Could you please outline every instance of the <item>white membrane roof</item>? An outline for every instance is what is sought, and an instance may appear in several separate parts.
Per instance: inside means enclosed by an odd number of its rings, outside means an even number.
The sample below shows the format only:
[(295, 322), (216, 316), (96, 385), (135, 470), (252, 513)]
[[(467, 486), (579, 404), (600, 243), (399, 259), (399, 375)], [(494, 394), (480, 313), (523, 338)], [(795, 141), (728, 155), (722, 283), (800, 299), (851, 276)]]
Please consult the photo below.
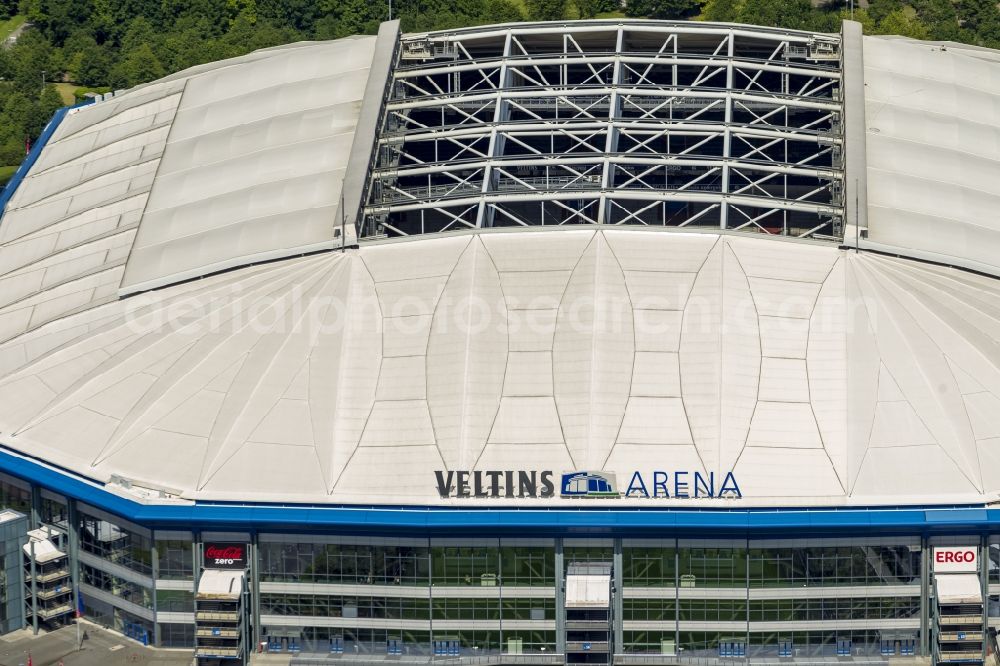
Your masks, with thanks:
[[(560, 229), (428, 237), (259, 265), (104, 304), (64, 318), (0, 345), (0, 428), (4, 445), (101, 481), (120, 476), (188, 498), (335, 503), (451, 504), (553, 503), (566, 500), (440, 499), (435, 470), (592, 469), (615, 472), (623, 486), (634, 471), (734, 472), (743, 493), (742, 506), (943, 503), (997, 499), (1000, 480), (1000, 281), (952, 269), (809, 243), (727, 235), (625, 230)], [(733, 500), (696, 500), (706, 506)]]
[[(302, 43), (256, 52), (243, 57), (193, 68), (102, 102), (70, 111), (5, 209), (0, 226), (0, 340), (6, 340), (65, 315), (135, 292), (237, 266), (341, 245), (339, 213), (343, 182), (378, 38), (354, 37), (330, 42)], [(353, 225), (348, 223), (344, 243), (355, 243)]]
[(121, 284), (123, 293), (139, 291), (249, 263), (333, 246), (343, 181), (375, 48), (375, 37), (358, 37), (268, 50), (250, 60), (204, 71), (184, 79), (183, 92)]
[(938, 43), (888, 37), (864, 37), (864, 49), (869, 246), (1000, 275), (1000, 140), (1000, 52), (952, 43)]
[[(275, 48), (189, 70), (68, 115), (0, 219), (0, 444), (103, 483), (119, 476), (139, 488), (188, 499), (355, 504), (554, 505), (568, 500), (440, 498), (435, 471), (537, 470), (610, 472), (624, 491), (634, 470), (651, 480), (655, 471), (736, 475), (743, 499), (657, 500), (658, 505), (734, 506), (947, 504), (1000, 500), (1000, 279), (918, 261), (763, 235), (599, 227), (494, 229), (362, 244), (360, 249), (301, 254), (340, 246), (338, 204), (363, 96), (384, 53), (382, 36)], [(967, 47), (864, 38), (869, 238), (858, 245), (1000, 275), (1000, 159), (997, 52)], [(651, 505), (644, 499), (593, 499), (591, 505)]]

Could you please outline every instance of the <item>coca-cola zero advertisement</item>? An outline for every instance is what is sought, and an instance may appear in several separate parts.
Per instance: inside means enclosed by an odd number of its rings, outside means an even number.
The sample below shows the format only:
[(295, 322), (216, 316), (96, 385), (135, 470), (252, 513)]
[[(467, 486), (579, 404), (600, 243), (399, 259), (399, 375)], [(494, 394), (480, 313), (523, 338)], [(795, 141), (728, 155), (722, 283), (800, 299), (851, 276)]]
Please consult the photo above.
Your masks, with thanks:
[(203, 548), (204, 562), (204, 567), (210, 569), (244, 569), (246, 565), (246, 545), (242, 543), (206, 543)]

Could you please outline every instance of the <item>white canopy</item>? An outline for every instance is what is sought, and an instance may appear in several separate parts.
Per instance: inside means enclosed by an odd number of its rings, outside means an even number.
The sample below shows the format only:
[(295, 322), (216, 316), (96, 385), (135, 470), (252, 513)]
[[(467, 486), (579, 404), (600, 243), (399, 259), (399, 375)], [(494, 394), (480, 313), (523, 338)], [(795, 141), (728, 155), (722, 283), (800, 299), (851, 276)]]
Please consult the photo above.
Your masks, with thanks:
[(230, 570), (208, 569), (203, 572), (198, 584), (197, 593), (198, 598), (207, 599), (238, 599), (243, 590), (244, 570)]
[(610, 604), (610, 575), (574, 575), (567, 575), (566, 594), (566, 608), (608, 608)]
[(936, 579), (938, 598), (939, 603), (982, 603), (983, 598), (981, 585), (978, 575), (974, 573), (954, 573), (950, 574), (937, 574)]
[(38, 540), (31, 540), (23, 546), (24, 551), (30, 558), (32, 553), (32, 547), (34, 552), (35, 561), (40, 564), (56, 560), (65, 556), (65, 553), (57, 549), (53, 543), (45, 538)]

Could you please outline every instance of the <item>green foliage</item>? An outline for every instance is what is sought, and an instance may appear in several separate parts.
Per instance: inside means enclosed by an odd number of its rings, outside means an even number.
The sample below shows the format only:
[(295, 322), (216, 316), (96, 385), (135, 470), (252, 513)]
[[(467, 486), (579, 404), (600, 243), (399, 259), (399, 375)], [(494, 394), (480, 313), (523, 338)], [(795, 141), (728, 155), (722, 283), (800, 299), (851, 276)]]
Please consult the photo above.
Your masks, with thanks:
[(0, 166), (0, 187), (4, 186), (7, 183), (17, 170), (17, 166), (11, 165), (9, 166)]
[(566, 9), (566, 0), (526, 0), (526, 5), (528, 13), (530, 19), (540, 21), (560, 20), (564, 18)]
[(911, 7), (903, 7), (889, 13), (879, 24), (879, 29), (881, 33), (900, 35), (917, 39), (926, 39), (930, 38), (930, 32), (925, 25), (916, 18), (916, 13)]
[(165, 71), (161, 63), (151, 47), (146, 43), (142, 43), (132, 50), (128, 52), (124, 60), (114, 67), (111, 73), (111, 82), (116, 87), (125, 88), (151, 81), (164, 76)]
[(706, 21), (725, 22), (732, 22), (736, 20), (740, 10), (740, 4), (739, 0), (707, 0), (703, 6), (701, 18)]
[(657, 19), (677, 19), (686, 18), (696, 13), (698, 9), (698, 0), (627, 0), (625, 10), (626, 16), (637, 17), (647, 17)]
[(584, 19), (593, 18), (599, 15), (617, 11), (621, 8), (617, 0), (576, 0), (576, 5), (580, 14), (580, 18)]
[(973, 34), (973, 43), (994, 48), (1000, 46), (1000, 11), (993, 0), (958, 0), (958, 16), (965, 28)]

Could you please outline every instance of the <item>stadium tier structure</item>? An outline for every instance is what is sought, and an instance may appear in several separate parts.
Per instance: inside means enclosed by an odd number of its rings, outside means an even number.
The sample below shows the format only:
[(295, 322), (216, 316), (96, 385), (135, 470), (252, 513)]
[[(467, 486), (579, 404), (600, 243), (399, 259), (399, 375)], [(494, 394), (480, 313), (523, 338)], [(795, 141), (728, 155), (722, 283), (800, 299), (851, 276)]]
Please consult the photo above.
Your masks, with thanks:
[(1000, 52), (963, 45), (866, 36), (850, 21), (835, 35), (741, 25), (617, 20), (499, 25), (403, 36), (391, 21), (374, 36), (282, 46), (195, 68), (58, 113), (5, 195), (0, 235), (0, 497), (7, 593), (3, 627), (58, 625), (79, 614), (152, 645), (194, 648), (200, 664), (246, 663), (254, 652), (311, 653), (338, 660), (524, 664), (710, 664), (717, 660), (917, 660), (981, 664), (994, 649), (1000, 602), (1000, 152)]

